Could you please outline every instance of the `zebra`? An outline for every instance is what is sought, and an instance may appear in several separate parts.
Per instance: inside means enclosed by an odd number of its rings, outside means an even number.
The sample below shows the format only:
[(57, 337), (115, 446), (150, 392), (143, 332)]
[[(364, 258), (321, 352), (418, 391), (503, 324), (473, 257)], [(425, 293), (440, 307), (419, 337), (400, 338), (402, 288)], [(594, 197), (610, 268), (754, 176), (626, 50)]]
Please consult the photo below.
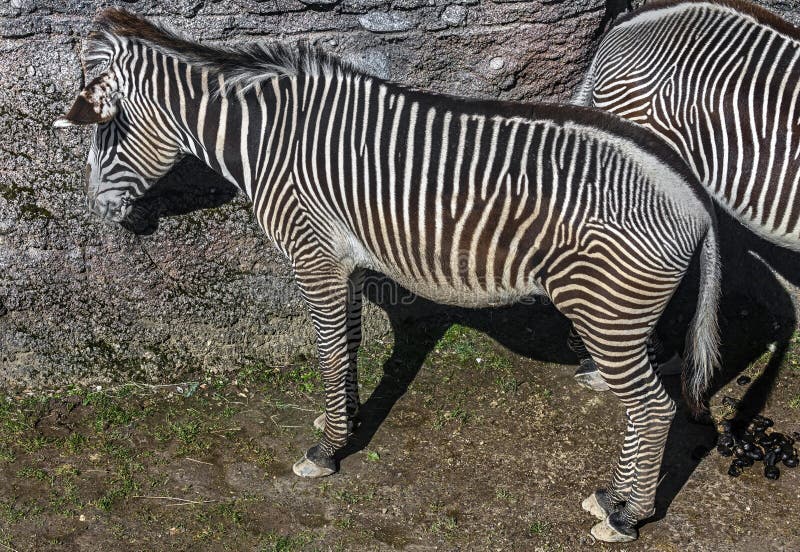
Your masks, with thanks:
[[(599, 45), (588, 71), (570, 103), (601, 108), (632, 121), (658, 134), (686, 161), (709, 192), (726, 211), (760, 237), (794, 251), (800, 251), (800, 79), (800, 29), (763, 8), (741, 0), (690, 0), (679, 3), (665, 1), (650, 2), (638, 11), (620, 16)], [(598, 390), (608, 389), (594, 362), (572, 332), (569, 345), (578, 354), (581, 364), (574, 377), (581, 385)]]
[(591, 532), (605, 542), (637, 539), (637, 523), (653, 515), (656, 485), (667, 435), (676, 407), (649, 364), (644, 344), (694, 256), (700, 255), (701, 290), (690, 332), (691, 367), (686, 370), (684, 394), (695, 409), (718, 363), (718, 251), (712, 202), (683, 161), (646, 130), (602, 111), (587, 108), (477, 100), (418, 91), (371, 76), (310, 45), (260, 44), (222, 48), (198, 44), (123, 10), (102, 11), (83, 51), (87, 69), (97, 73), (54, 127), (96, 124), (86, 167), (89, 207), (110, 221), (123, 221), (139, 197), (184, 155), (195, 155), (249, 196), (257, 221), (290, 263), (314, 325), (325, 399), (322, 437), (292, 468), (301, 477), (323, 477), (338, 471), (337, 451), (342, 450), (357, 419), (359, 403), (356, 358), (361, 339), (361, 308), (365, 269), (381, 272), (419, 295), (446, 304), (475, 307), (511, 304), (533, 295), (546, 295), (573, 324), (627, 413), (626, 437), (610, 485), (585, 499), (582, 507), (600, 519)]

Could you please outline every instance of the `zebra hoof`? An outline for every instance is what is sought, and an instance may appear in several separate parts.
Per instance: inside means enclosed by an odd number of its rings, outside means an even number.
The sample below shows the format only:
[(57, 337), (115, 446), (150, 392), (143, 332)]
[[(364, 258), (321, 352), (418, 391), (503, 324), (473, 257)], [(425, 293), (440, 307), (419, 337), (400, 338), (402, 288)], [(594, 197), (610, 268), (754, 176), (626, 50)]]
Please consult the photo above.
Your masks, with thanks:
[(591, 530), (591, 535), (598, 540), (611, 543), (628, 542), (635, 541), (638, 537), (638, 531), (636, 527), (625, 522), (619, 512), (614, 512), (608, 516), (602, 521), (593, 526)]
[(618, 510), (618, 506), (613, 503), (608, 497), (607, 493), (603, 490), (598, 490), (587, 498), (582, 503), (582, 508), (598, 519), (600, 520), (604, 520), (611, 514)]
[(581, 362), (581, 366), (575, 372), (574, 377), (578, 384), (588, 389), (595, 391), (605, 391), (609, 389), (608, 385), (600, 374), (596, 364), (593, 360), (588, 359)]
[[(336, 473), (336, 466), (321, 466), (312, 460), (308, 460), (308, 456), (303, 456), (301, 459), (294, 463), (292, 470), (296, 476), (313, 478), (324, 477)], [(333, 458), (329, 460), (333, 463)]]

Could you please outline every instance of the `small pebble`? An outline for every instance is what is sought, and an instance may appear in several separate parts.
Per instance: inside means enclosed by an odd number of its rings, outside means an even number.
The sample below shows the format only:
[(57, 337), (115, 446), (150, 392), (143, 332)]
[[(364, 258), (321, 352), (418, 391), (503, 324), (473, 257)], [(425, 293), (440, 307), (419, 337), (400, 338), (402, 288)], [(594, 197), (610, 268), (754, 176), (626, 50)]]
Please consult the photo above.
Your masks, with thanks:
[(751, 382), (751, 378), (745, 375), (743, 375), (738, 378), (737, 377), (736, 383), (739, 385), (745, 385)]
[(450, 5), (445, 8), (441, 17), (444, 22), (450, 26), (461, 26), (465, 21), (467, 13), (467, 8), (461, 5)]
[(498, 71), (501, 69), (505, 66), (505, 60), (501, 57), (495, 57), (490, 60), (489, 65), (491, 70)]

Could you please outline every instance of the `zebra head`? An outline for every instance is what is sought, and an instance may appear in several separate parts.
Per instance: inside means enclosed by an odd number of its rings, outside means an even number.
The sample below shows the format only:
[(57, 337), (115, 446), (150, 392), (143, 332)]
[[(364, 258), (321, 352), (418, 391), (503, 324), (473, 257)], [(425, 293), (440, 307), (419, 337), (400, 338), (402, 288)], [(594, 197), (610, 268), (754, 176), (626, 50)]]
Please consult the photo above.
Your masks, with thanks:
[(152, 105), (143, 95), (127, 89), (125, 82), (132, 82), (123, 76), (119, 68), (112, 66), (89, 83), (79, 94), (70, 110), (54, 122), (54, 128), (64, 128), (81, 125), (96, 125), (87, 162), (85, 181), (88, 207), (96, 214), (111, 221), (120, 222), (131, 212), (135, 200), (140, 197), (177, 162), (182, 153), (172, 132), (167, 130), (152, 109)]

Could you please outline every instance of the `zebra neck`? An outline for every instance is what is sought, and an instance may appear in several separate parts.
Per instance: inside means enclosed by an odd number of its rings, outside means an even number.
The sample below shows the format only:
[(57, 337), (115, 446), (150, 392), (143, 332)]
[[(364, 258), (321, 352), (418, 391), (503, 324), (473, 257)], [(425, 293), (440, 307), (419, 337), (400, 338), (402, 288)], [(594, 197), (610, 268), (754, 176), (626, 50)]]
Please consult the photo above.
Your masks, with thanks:
[(188, 68), (184, 79), (174, 83), (174, 93), (167, 95), (169, 104), (166, 109), (173, 114), (184, 151), (197, 157), (224, 178), (238, 187), (253, 201), (260, 191), (286, 174), (281, 168), (284, 161), (288, 164), (293, 123), (297, 115), (296, 99), (297, 95), (296, 77), (289, 77), (268, 79), (246, 89), (226, 81), (222, 75), (213, 74), (206, 68)]

